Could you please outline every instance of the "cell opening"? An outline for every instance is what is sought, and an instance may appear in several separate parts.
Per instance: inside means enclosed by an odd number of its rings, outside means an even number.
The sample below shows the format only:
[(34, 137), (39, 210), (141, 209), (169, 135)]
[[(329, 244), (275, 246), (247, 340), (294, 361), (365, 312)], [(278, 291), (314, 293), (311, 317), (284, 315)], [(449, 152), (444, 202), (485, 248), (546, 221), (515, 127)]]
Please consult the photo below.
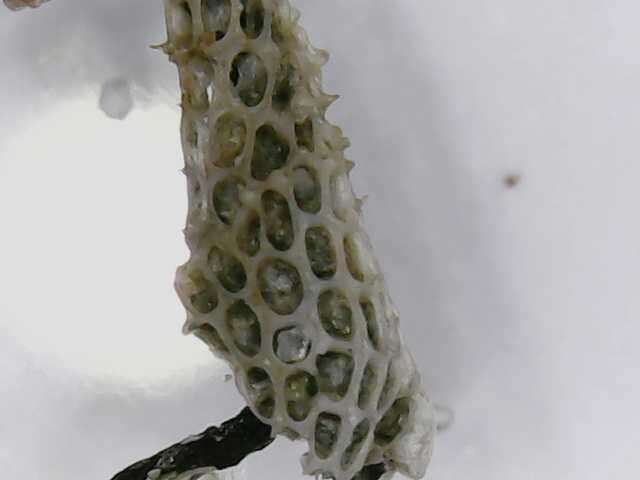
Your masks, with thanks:
[(377, 320), (376, 310), (372, 302), (367, 299), (360, 299), (360, 306), (365, 320), (368, 337), (372, 345), (376, 350), (380, 350), (380, 338), (381, 338), (379, 326)]
[(243, 289), (246, 284), (247, 278), (246, 272), (241, 262), (232, 255), (223, 251), (217, 247), (213, 247), (210, 251), (208, 260), (211, 267), (221, 285), (228, 291), (232, 293), (236, 293)]
[(353, 358), (349, 355), (341, 352), (330, 351), (323, 355), (319, 355), (316, 360), (316, 366), (318, 370), (318, 381), (320, 391), (332, 399), (337, 401), (345, 397), (351, 382), (354, 366)]
[(273, 349), (275, 354), (283, 363), (290, 364), (301, 362), (307, 358), (311, 347), (311, 341), (298, 326), (291, 326), (279, 330), (275, 333), (273, 341)]
[(316, 172), (307, 167), (297, 167), (293, 174), (294, 192), (294, 197), (299, 208), (304, 212), (314, 214), (319, 212), (321, 208), (321, 187), (318, 181)]
[(275, 408), (275, 400), (273, 384), (267, 372), (261, 368), (257, 367), (252, 367), (247, 373), (247, 379), (248, 393), (251, 400), (259, 414), (266, 418), (272, 418)]
[(337, 415), (327, 412), (321, 412), (318, 416), (316, 423), (315, 434), (315, 448), (316, 454), (319, 458), (324, 459), (328, 458), (332, 452), (339, 435), (341, 424), (341, 418)]
[(395, 401), (381, 419), (375, 429), (374, 436), (376, 444), (383, 446), (389, 445), (402, 431), (408, 419), (410, 412), (410, 398), (400, 398)]
[(363, 372), (363, 375), (361, 381), (358, 398), (358, 407), (363, 410), (367, 408), (373, 396), (373, 394), (377, 386), (377, 374), (372, 364), (367, 364)]
[(246, 36), (251, 39), (254, 39), (261, 35), (264, 25), (265, 11), (261, 0), (241, 0), (243, 8), (240, 17), (240, 25)]
[(336, 253), (330, 233), (324, 226), (317, 226), (308, 228), (305, 234), (305, 246), (311, 269), (315, 276), (322, 280), (326, 280), (331, 278), (335, 275), (337, 267)]
[(363, 445), (366, 440), (370, 430), (370, 422), (366, 419), (364, 419), (356, 426), (352, 434), (352, 438), (350, 443), (343, 453), (341, 460), (341, 465), (343, 469), (348, 467), (353, 461), (360, 451)]
[(304, 293), (302, 281), (298, 271), (295, 266), (281, 259), (267, 258), (262, 262), (258, 268), (258, 285), (262, 298), (272, 311), (281, 315), (288, 315), (294, 313), (302, 301)]
[(236, 347), (245, 355), (249, 357), (253, 357), (258, 354), (261, 348), (261, 330), (257, 315), (246, 302), (239, 300), (234, 303), (227, 311), (226, 318), (227, 327)]
[(364, 271), (363, 269), (358, 245), (350, 234), (344, 237), (344, 248), (346, 259), (346, 263), (351, 276), (356, 280), (362, 282), (365, 278)]
[(262, 181), (267, 179), (271, 173), (285, 166), (289, 157), (290, 147), (285, 137), (276, 131), (274, 127), (268, 124), (260, 126), (256, 132), (254, 150), (252, 155), (251, 168), (251, 173), (253, 178)]
[(294, 95), (298, 75), (294, 66), (287, 62), (282, 62), (276, 75), (272, 100), (272, 104), (275, 109), (282, 112), (289, 108)]
[(226, 353), (229, 351), (216, 328), (208, 324), (203, 324), (194, 329), (194, 334), (209, 346), (214, 348), (214, 350), (222, 353)]
[(227, 168), (235, 166), (236, 161), (244, 149), (246, 141), (247, 129), (243, 119), (231, 113), (226, 113), (219, 118), (216, 122), (214, 133), (214, 141), (211, 146), (214, 160), (214, 165), (221, 168)]
[(258, 105), (264, 97), (266, 91), (268, 80), (268, 73), (263, 61), (260, 57), (250, 52), (240, 52), (234, 59), (231, 66), (230, 75), (230, 79), (234, 88), (234, 93), (247, 107), (254, 107)]
[(301, 123), (295, 123), (295, 131), (297, 142), (298, 148), (303, 148), (313, 153), (314, 149), (313, 122), (311, 118), (307, 118)]
[(285, 251), (291, 248), (294, 240), (294, 231), (293, 224), (288, 202), (284, 196), (277, 192), (272, 190), (268, 190), (262, 194), (262, 206), (264, 213), (264, 218), (267, 238), (276, 250)]
[(301, 371), (287, 377), (285, 385), (285, 395), (287, 402), (287, 413), (294, 421), (302, 421), (306, 419), (312, 407), (312, 400), (318, 392), (318, 387), (315, 379), (309, 372)]
[(343, 340), (349, 340), (353, 335), (352, 311), (347, 298), (342, 292), (336, 289), (332, 289), (324, 292), (319, 295), (317, 304), (319, 317), (324, 330), (333, 337)]
[(204, 30), (205, 32), (213, 34), (216, 40), (221, 40), (226, 34), (229, 28), (231, 16), (231, 4), (230, 0), (202, 0), (201, 4), (201, 8)]
[(259, 216), (254, 210), (249, 210), (241, 222), (237, 236), (237, 241), (239, 249), (244, 253), (251, 257), (256, 255), (260, 249), (260, 237), (261, 225)]
[(222, 222), (228, 225), (232, 225), (241, 206), (240, 197), (240, 188), (244, 186), (244, 182), (240, 178), (231, 176), (219, 181), (215, 186), (213, 192), (213, 201), (214, 209), (217, 215)]

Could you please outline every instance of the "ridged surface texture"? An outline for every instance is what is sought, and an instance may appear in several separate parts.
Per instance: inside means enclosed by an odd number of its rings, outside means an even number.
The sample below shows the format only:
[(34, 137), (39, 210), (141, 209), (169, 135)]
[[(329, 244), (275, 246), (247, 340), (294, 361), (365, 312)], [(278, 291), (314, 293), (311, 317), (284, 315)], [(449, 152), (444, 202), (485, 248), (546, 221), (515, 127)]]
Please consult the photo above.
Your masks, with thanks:
[(195, 334), (232, 366), (238, 388), (255, 414), (278, 434), (305, 439), (310, 446), (302, 461), (304, 472), (344, 480), (352, 479), (365, 465), (381, 462), (416, 479), (423, 476), (431, 453), (434, 429), (432, 407), (423, 393), (416, 367), (398, 332), (398, 316), (388, 296), (384, 281), (361, 220), (359, 200), (354, 197), (348, 175), (353, 164), (343, 156), (349, 141), (325, 119), (325, 111), (335, 99), (321, 90), (321, 68), (328, 54), (311, 46), (288, 0), (165, 0), (168, 39), (162, 48), (178, 66), (182, 93), (182, 139), (190, 207), (184, 236), (192, 253), (187, 263), (178, 269), (175, 287), (188, 312), (184, 331)]

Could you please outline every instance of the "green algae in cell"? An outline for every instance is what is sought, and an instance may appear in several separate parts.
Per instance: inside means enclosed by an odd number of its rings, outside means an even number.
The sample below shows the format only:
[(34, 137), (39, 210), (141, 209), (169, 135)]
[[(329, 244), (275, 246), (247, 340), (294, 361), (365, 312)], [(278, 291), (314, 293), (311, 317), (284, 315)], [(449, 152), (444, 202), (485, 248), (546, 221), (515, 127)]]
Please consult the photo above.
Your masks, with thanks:
[(344, 340), (350, 339), (353, 333), (352, 316), (352, 311), (347, 298), (341, 291), (335, 289), (331, 289), (320, 294), (317, 305), (320, 320), (323, 327), (326, 332), (333, 337)]
[(251, 173), (253, 178), (262, 181), (267, 179), (271, 173), (285, 166), (289, 157), (290, 147), (285, 137), (278, 133), (273, 126), (266, 124), (258, 128), (256, 132), (254, 148), (251, 163)]
[(375, 308), (371, 301), (364, 299), (359, 302), (365, 319), (368, 337), (372, 344), (375, 349), (380, 349), (380, 334), (379, 327), (377, 321)]
[(367, 364), (364, 370), (360, 386), (358, 398), (358, 405), (361, 410), (367, 408), (370, 402), (377, 385), (377, 375), (374, 368), (371, 364)]
[(348, 354), (332, 351), (330, 351), (325, 354), (317, 356), (316, 365), (318, 372), (318, 379), (320, 391), (335, 400), (339, 400), (345, 397), (351, 382), (354, 366), (353, 358)]
[(231, 225), (235, 219), (237, 213), (241, 206), (240, 197), (240, 189), (243, 184), (242, 180), (236, 177), (229, 177), (218, 182), (215, 186), (213, 192), (213, 203), (215, 211), (220, 220), (227, 225)]
[(233, 167), (237, 158), (242, 152), (245, 146), (247, 130), (244, 121), (240, 118), (230, 113), (226, 113), (217, 120), (214, 133), (214, 143), (211, 150), (215, 153), (214, 164), (219, 167), (224, 168)]
[(264, 25), (265, 12), (261, 0), (241, 0), (243, 8), (240, 17), (240, 24), (243, 31), (250, 39), (254, 39), (261, 35)]
[(266, 418), (272, 418), (275, 408), (275, 400), (273, 384), (268, 374), (264, 369), (257, 367), (252, 367), (247, 373), (247, 377), (248, 391), (250, 398), (255, 405), (255, 407), (259, 414)]
[(304, 293), (302, 281), (299, 273), (295, 266), (284, 260), (272, 258), (267, 258), (262, 262), (258, 268), (258, 285), (262, 298), (272, 311), (281, 315), (288, 315), (293, 313), (298, 307), (302, 301)]
[(322, 459), (328, 458), (332, 452), (339, 434), (341, 423), (341, 418), (334, 414), (327, 412), (323, 412), (318, 415), (316, 423), (315, 433), (314, 437), (315, 443), (315, 450), (318, 457)]
[(249, 357), (254, 357), (260, 351), (261, 345), (261, 331), (257, 316), (251, 308), (244, 301), (240, 300), (232, 305), (227, 311), (226, 318), (226, 324), (235, 345), (241, 352)]
[(308, 228), (305, 234), (305, 243), (307, 254), (313, 273), (320, 279), (326, 280), (331, 278), (335, 275), (337, 266), (335, 249), (330, 234), (326, 228), (322, 226), (317, 226)]
[(313, 153), (314, 149), (313, 124), (312, 119), (308, 118), (301, 123), (295, 123), (295, 131), (297, 142), (298, 148), (303, 148)]
[(384, 415), (376, 427), (374, 434), (375, 442), (379, 445), (385, 446), (392, 442), (402, 431), (408, 419), (410, 411), (410, 398), (401, 398), (396, 400)]
[(259, 215), (254, 211), (249, 211), (241, 223), (237, 236), (237, 242), (240, 250), (249, 256), (255, 256), (260, 249), (260, 235), (261, 225)]
[(216, 274), (218, 280), (226, 290), (232, 293), (236, 293), (243, 289), (247, 280), (246, 272), (241, 262), (232, 255), (222, 251), (217, 247), (213, 247), (209, 254), (209, 263), (212, 269)]
[(353, 432), (351, 441), (350, 443), (344, 452), (341, 459), (341, 465), (344, 469), (353, 462), (355, 456), (359, 453), (369, 433), (370, 428), (370, 424), (368, 420), (364, 419), (356, 426)]
[(294, 231), (292, 219), (287, 199), (282, 195), (275, 191), (270, 190), (263, 193), (262, 198), (262, 206), (264, 213), (264, 218), (267, 238), (274, 248), (280, 251), (285, 251), (291, 248), (294, 240)]
[(318, 387), (315, 379), (309, 372), (301, 371), (287, 377), (285, 388), (285, 395), (287, 402), (287, 412), (292, 419), (296, 421), (303, 421), (308, 415), (312, 406), (312, 399), (318, 392)]
[(240, 52), (234, 59), (231, 66), (230, 75), (230, 80), (233, 86), (234, 93), (246, 106), (251, 107), (257, 106), (262, 100), (265, 94), (268, 82), (268, 73), (263, 61), (260, 57), (250, 52)]
[(290, 63), (286, 63), (281, 64), (276, 76), (272, 100), (272, 104), (275, 109), (282, 112), (288, 108), (295, 93), (295, 88), (297, 81), (297, 73), (294, 67)]
[(297, 204), (300, 209), (305, 212), (314, 214), (319, 212), (321, 208), (321, 187), (314, 171), (307, 167), (299, 167), (294, 172), (293, 178), (294, 186), (294, 196)]

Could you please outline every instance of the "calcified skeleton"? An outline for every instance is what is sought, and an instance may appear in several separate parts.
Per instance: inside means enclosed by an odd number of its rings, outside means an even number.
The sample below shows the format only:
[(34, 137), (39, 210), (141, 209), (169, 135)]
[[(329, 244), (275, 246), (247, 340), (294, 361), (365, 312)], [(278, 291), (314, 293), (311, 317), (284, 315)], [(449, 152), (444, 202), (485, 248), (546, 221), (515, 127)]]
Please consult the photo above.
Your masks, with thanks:
[[(399, 471), (413, 478), (423, 477), (431, 454), (435, 429), (433, 410), (420, 385), (420, 377), (398, 331), (398, 319), (361, 220), (360, 201), (354, 197), (348, 176), (353, 164), (343, 156), (349, 141), (324, 116), (335, 97), (321, 91), (321, 68), (329, 56), (311, 46), (288, 0), (164, 0), (168, 38), (162, 49), (178, 67), (182, 94), (182, 140), (190, 206), (184, 235), (191, 252), (190, 260), (177, 270), (176, 289), (188, 312), (184, 331), (196, 335), (233, 368), (237, 386), (250, 407), (249, 422), (253, 414), (276, 435), (308, 441), (309, 449), (302, 462), (304, 472), (342, 480), (379, 477), (383, 472)], [(192, 439), (167, 450), (122, 472), (117, 478), (137, 478), (136, 468), (148, 468), (157, 476), (167, 471), (156, 467), (177, 452), (188, 452), (189, 445), (204, 445)], [(39, 5), (39, 1), (3, 0), (11, 8)], [(241, 457), (270, 443), (265, 440), (249, 448)]]
[(182, 92), (182, 137), (189, 194), (189, 212), (185, 233), (192, 257), (177, 273), (176, 288), (189, 313), (184, 329), (194, 333), (232, 366), (237, 386), (256, 415), (276, 433), (307, 440), (311, 449), (303, 458), (303, 472), (349, 480), (367, 464), (383, 463), (412, 477), (423, 477), (430, 454), (434, 429), (431, 406), (421, 391), (419, 376), (398, 332), (398, 316), (390, 300), (361, 220), (359, 200), (354, 197), (348, 175), (352, 165), (343, 155), (349, 141), (325, 119), (325, 112), (335, 98), (322, 92), (320, 70), (328, 55), (310, 45), (288, 0), (165, 0), (169, 41), (162, 47), (179, 69)]

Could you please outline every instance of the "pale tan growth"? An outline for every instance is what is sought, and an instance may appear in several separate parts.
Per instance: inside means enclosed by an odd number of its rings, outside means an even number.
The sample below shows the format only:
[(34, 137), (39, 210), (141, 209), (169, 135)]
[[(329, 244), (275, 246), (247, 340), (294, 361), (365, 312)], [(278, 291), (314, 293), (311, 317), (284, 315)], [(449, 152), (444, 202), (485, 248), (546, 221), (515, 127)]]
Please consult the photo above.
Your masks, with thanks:
[(5, 5), (12, 10), (19, 10), (28, 7), (34, 8), (38, 7), (49, 0), (4, 0)]
[(339, 480), (352, 480), (365, 465), (381, 462), (414, 478), (423, 476), (430, 454), (434, 429), (430, 405), (422, 392), (418, 374), (397, 330), (398, 320), (362, 222), (348, 174), (353, 165), (343, 156), (349, 142), (324, 116), (334, 97), (321, 91), (320, 69), (327, 59), (326, 53), (312, 47), (297, 22), (297, 14), (286, 0), (165, 0), (168, 34), (164, 50), (179, 67), (183, 113), (181, 131), (189, 193), (189, 210), (185, 234), (191, 253), (189, 261), (177, 271), (176, 288), (187, 310), (186, 332), (193, 332), (234, 369), (236, 384), (256, 416), (273, 427), (273, 433), (307, 440), (310, 448), (303, 461), (304, 473), (321, 474)]

